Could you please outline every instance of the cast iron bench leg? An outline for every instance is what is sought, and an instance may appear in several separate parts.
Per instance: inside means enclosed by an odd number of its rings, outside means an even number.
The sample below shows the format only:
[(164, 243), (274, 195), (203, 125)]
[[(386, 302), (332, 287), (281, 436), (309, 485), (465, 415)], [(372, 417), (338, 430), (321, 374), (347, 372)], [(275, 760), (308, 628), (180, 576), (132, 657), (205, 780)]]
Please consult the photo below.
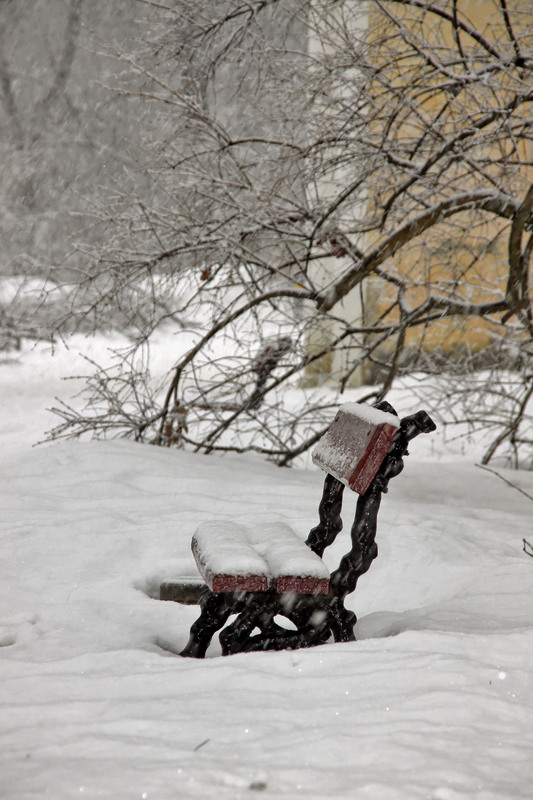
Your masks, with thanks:
[[(399, 430), (394, 443), (365, 494), (359, 497), (356, 508), (355, 520), (351, 530), (352, 550), (342, 558), (338, 569), (331, 576), (330, 591), (331, 601), (329, 622), (336, 641), (355, 641), (354, 627), (357, 620), (356, 615), (344, 607), (344, 599), (355, 590), (359, 577), (368, 570), (378, 551), (375, 541), (377, 526), (377, 517), (380, 506), (382, 494), (387, 492), (389, 481), (403, 470), (404, 464), (403, 458), (408, 455), (408, 443), (421, 433), (429, 433), (437, 428), (426, 412), (420, 411), (401, 420)], [(382, 403), (383, 410), (395, 411), (386, 403)]]
[(247, 649), (246, 645), (250, 640), (250, 635), (255, 628), (259, 627), (261, 631), (271, 626), (275, 613), (271, 607), (272, 601), (265, 592), (258, 598), (255, 593), (248, 593), (239, 608), (239, 613), (235, 620), (222, 631), (219, 637), (223, 655), (228, 655), (239, 652), (245, 652)]
[(377, 528), (377, 517), (381, 500), (382, 488), (378, 482), (373, 482), (367, 492), (357, 500), (356, 513), (351, 532), (352, 549), (343, 557), (337, 570), (333, 572), (331, 577), (330, 592), (332, 596), (330, 622), (335, 641), (355, 641), (354, 629), (357, 619), (356, 615), (344, 607), (344, 599), (355, 590), (359, 577), (368, 571), (373, 560), (377, 557), (378, 549), (375, 540)]
[(321, 558), (327, 546), (332, 544), (343, 526), (341, 515), (344, 487), (342, 483), (327, 472), (325, 479), (322, 497), (319, 506), (319, 524), (310, 531), (306, 543)]
[(224, 626), (232, 611), (231, 606), (227, 604), (225, 594), (215, 594), (207, 589), (200, 600), (201, 612), (198, 618), (191, 627), (189, 640), (186, 646), (181, 652), (180, 656), (200, 658), (204, 657), (214, 634)]
[[(313, 622), (309, 619), (317, 613), (316, 603), (320, 601), (310, 596), (280, 595), (269, 593), (253, 594), (249, 593), (233, 607), (239, 613), (234, 622), (222, 631), (219, 637), (223, 655), (228, 655), (239, 652), (246, 652), (303, 648), (325, 643), (331, 634), (326, 622), (327, 612), (321, 612), (322, 621)], [(284, 628), (274, 620), (277, 615), (284, 616), (296, 625), (296, 630)], [(259, 633), (251, 635), (255, 627), (259, 628)]]

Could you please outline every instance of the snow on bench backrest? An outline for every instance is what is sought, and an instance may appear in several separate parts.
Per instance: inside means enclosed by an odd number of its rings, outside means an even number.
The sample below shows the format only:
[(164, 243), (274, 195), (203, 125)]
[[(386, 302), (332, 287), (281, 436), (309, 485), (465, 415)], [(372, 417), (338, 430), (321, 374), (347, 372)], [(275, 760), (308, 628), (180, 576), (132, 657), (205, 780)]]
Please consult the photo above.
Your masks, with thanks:
[(375, 476), (393, 442), (399, 427), (399, 418), (392, 414), (364, 404), (348, 403), (340, 408), (333, 422), (313, 451), (312, 459), (315, 464), (357, 493), (364, 494)]
[(257, 525), (245, 525), (223, 520), (208, 522), (200, 525), (193, 537), (192, 548), (200, 573), (213, 592), (262, 591), (273, 589), (279, 593), (289, 592), (314, 594), (327, 592), (329, 588), (329, 571), (324, 563), (295, 533), (287, 524), (280, 522)]

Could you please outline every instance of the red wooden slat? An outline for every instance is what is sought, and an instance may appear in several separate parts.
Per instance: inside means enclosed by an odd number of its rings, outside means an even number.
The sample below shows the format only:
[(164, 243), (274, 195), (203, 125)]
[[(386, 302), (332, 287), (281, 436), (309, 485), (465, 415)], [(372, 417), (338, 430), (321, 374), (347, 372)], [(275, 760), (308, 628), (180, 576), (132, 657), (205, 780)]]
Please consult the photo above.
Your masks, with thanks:
[(285, 575), (277, 578), (276, 583), (276, 592), (280, 594), (286, 593), (307, 594), (327, 594), (329, 590), (329, 579), (289, 575)]
[(268, 578), (264, 575), (240, 575), (218, 574), (207, 573), (206, 580), (212, 591), (216, 593), (244, 591), (257, 592), (263, 592), (268, 590)]

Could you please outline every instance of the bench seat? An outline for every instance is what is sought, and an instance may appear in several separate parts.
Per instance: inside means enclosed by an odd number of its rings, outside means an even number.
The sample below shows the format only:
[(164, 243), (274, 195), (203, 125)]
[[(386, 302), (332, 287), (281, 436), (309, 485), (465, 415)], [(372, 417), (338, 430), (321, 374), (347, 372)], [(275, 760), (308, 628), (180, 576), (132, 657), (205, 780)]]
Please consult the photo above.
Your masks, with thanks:
[(324, 563), (295, 533), (287, 524), (279, 522), (256, 525), (237, 523), (222, 520), (207, 522), (198, 527), (192, 541), (192, 550), (200, 573), (212, 592), (263, 592), (271, 590), (279, 594), (289, 593), (304, 594), (327, 594), (329, 590), (329, 571)]

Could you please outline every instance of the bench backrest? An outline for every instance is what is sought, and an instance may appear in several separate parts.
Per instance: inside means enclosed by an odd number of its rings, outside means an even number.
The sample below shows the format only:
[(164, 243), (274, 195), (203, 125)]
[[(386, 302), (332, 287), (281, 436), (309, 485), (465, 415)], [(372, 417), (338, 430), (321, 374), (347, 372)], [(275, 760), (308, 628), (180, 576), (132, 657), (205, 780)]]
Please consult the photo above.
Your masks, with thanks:
[(334, 420), (327, 431), (317, 444), (312, 454), (313, 462), (349, 488), (362, 495), (366, 492), (394, 441), (397, 434), (400, 422), (399, 418), (393, 414), (363, 404), (347, 403), (340, 408)]

